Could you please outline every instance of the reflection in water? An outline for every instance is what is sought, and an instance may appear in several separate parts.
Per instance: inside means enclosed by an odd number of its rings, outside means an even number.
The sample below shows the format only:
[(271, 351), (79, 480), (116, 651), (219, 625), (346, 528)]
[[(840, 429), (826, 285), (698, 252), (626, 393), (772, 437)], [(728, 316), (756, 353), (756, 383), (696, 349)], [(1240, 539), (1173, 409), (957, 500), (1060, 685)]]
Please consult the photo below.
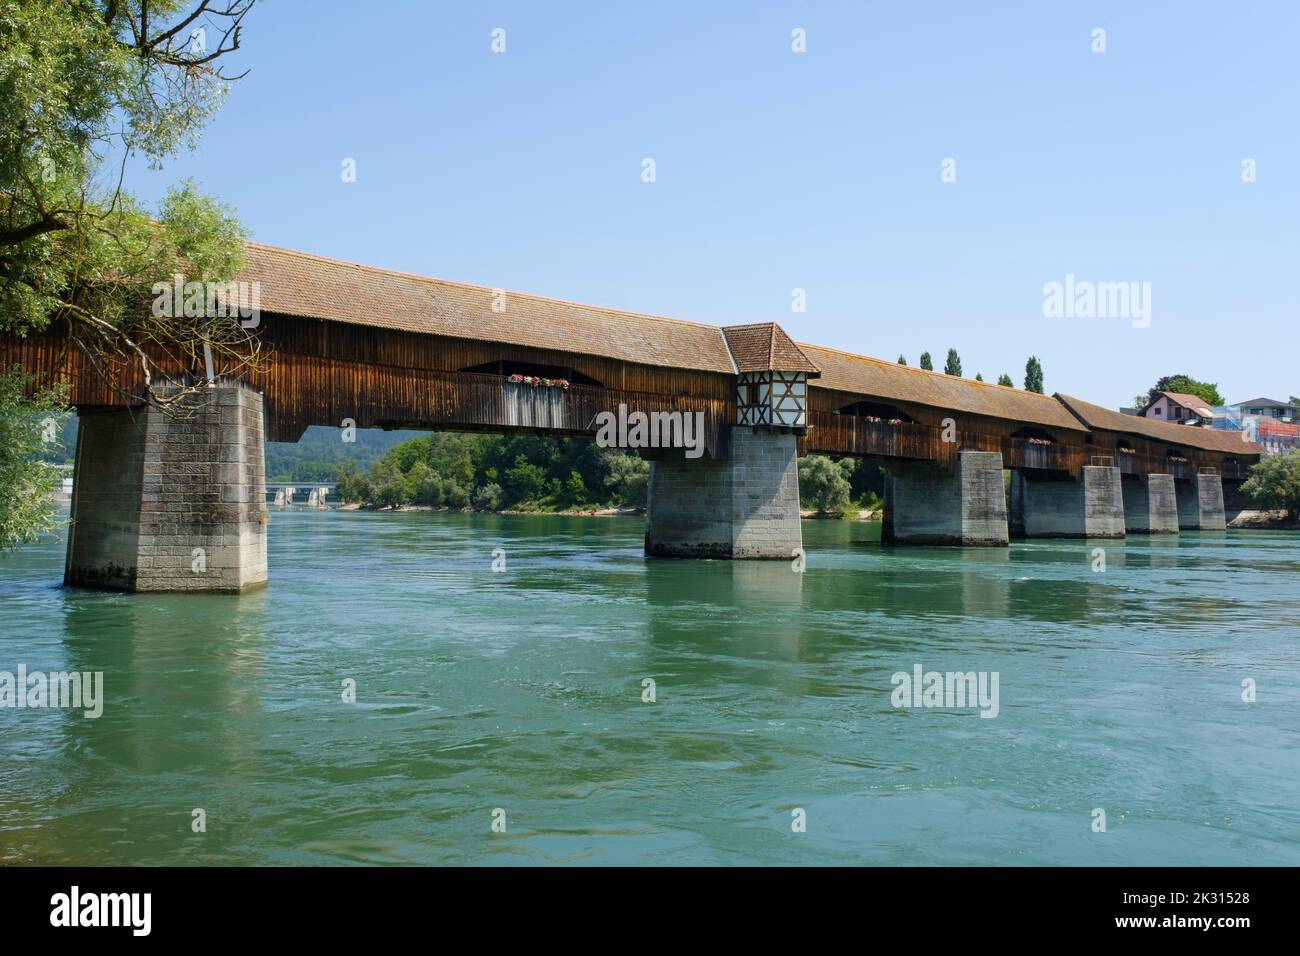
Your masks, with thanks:
[(82, 594), (71, 590), (63, 615), (64, 643), (72, 668), (104, 671), (112, 702), (101, 719), (74, 724), (80, 745), (113, 764), (148, 771), (182, 765), (200, 741), (205, 760), (217, 756), (223, 769), (235, 769), (248, 743), (231, 725), (257, 716), (262, 706), (262, 668), (256, 624), (258, 600), (215, 595), (205, 608), (184, 597), (136, 598), (121, 595), (107, 607), (101, 601), (85, 602)]
[[(192, 598), (102, 594), (60, 589), (61, 668), (103, 673), (104, 711), (98, 719), (86, 719), (80, 711), (23, 713), (18, 729), (68, 773), (22, 773), (27, 798), (45, 814), (66, 818), (74, 828), (100, 832), (114, 851), (145, 855), (178, 850), (177, 836), (188, 832), (191, 809), (202, 806), (215, 813), (222, 797), (206, 780), (255, 782), (259, 770), (256, 753), (264, 691), (258, 625), (266, 599), (207, 596)], [(45, 862), (79, 862), (78, 844), (63, 842), (57, 833), (35, 827), (11, 853)], [(225, 804), (224, 827), (213, 833), (202, 849), (208, 854), (233, 847), (231, 826), (244, 815), (237, 799)], [(195, 780), (194, 786), (179, 785), (174, 800), (160, 800), (156, 782)], [(99, 795), (120, 788), (133, 796), (126, 805), (112, 805)]]
[(963, 560), (960, 574), (961, 588), (961, 604), (959, 613), (965, 616), (999, 619), (1007, 616), (1010, 603), (1010, 581), (1009, 577), (1010, 553), (1008, 549), (996, 548), (973, 549), (969, 560)]
[[(57, 541), (0, 560), (6, 604), (0, 666), (104, 671), (107, 703), (99, 721), (60, 711), (0, 711), (0, 860), (52, 863), (971, 863), (1300, 863), (1300, 785), (1291, 715), (1298, 703), (1300, 535), (1232, 532), (1092, 541), (1018, 541), (1009, 549), (897, 548), (879, 544), (879, 524), (805, 521), (806, 573), (785, 562), (645, 560), (638, 518), (280, 512), (270, 527), (271, 587), (246, 597), (117, 595), (63, 589)], [(890, 675), (918, 664), (928, 669), (1000, 672), (999, 717), (893, 709)], [(1112, 806), (1112, 840), (1090, 840), (1088, 812)], [(1242, 675), (1269, 689), (1257, 706), (1239, 702)], [(789, 807), (809, 810), (809, 833), (790, 839)], [(490, 833), (490, 808), (507, 808), (508, 833)], [(190, 831), (193, 808), (207, 810), (207, 833)], [(342, 681), (356, 681), (356, 703), (343, 702)], [(656, 701), (643, 703), (644, 680), (655, 680)], [(505, 552), (505, 571), (492, 571), (494, 549)]]

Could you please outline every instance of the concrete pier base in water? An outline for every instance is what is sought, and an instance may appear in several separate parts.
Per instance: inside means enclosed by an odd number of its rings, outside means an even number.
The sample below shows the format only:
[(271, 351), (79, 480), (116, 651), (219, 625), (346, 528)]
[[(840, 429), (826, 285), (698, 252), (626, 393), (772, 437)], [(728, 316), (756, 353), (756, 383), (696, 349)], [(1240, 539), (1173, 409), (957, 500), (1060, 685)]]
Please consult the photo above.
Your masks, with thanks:
[(1110, 466), (1083, 466), (1078, 479), (1059, 474), (1020, 470), (1012, 472), (1010, 492), (1013, 530), (1017, 537), (1033, 538), (1045, 537), (1118, 538), (1125, 537), (1125, 518), (1119, 468)]
[(1220, 475), (1199, 474), (1190, 479), (1175, 481), (1176, 490), (1179, 528), (1191, 530), (1222, 530), (1226, 528), (1223, 487)]
[(885, 482), (884, 517), (881, 540), (886, 543), (924, 545), (1007, 546), (1009, 537), (1002, 471), (1002, 455), (995, 452), (963, 451), (953, 470), (928, 462), (891, 462)]
[(183, 406), (171, 414), (152, 406), (81, 410), (64, 584), (135, 591), (166, 592), (237, 592), (265, 585), (267, 576), (262, 397), (258, 392), (239, 385), (220, 385), (183, 401)]
[(1156, 534), (1168, 534), (1177, 533), (1179, 529), (1178, 513), (1174, 477), (1167, 474), (1153, 474), (1148, 476), (1124, 475), (1121, 480), (1125, 525), (1127, 533)]
[(757, 427), (732, 426), (727, 460), (707, 458), (687, 459), (680, 450), (666, 450), (652, 461), (648, 492), (645, 543), (646, 555), (665, 557), (792, 560), (794, 551), (802, 546), (800, 521), (796, 435)]

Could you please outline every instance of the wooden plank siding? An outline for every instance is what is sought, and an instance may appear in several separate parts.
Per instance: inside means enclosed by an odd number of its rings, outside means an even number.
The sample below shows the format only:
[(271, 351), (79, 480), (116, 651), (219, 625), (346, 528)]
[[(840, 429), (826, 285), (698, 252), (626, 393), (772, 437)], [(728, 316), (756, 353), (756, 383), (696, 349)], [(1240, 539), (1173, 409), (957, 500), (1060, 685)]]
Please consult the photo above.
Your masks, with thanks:
[(869, 422), (855, 416), (819, 411), (810, 414), (811, 428), (801, 443), (801, 453), (926, 460), (934, 461), (948, 467), (955, 466), (959, 451), (988, 451), (1002, 453), (1004, 467), (1064, 471), (1075, 475), (1088, 461), (1091, 448), (1081, 443), (1036, 444), (1008, 435), (962, 427), (959, 420), (953, 441), (944, 442), (942, 426), (903, 422), (897, 425)]
[[(357, 426), (486, 431), (539, 430), (519, 423), (519, 402), (507, 403), (507, 383), (502, 375), (458, 370), (501, 361), (571, 370), (603, 384), (599, 386), (571, 384), (559, 400), (564, 427), (541, 429), (556, 434), (595, 434), (595, 416), (625, 403), (630, 411), (703, 412), (706, 450), (713, 456), (725, 456), (726, 431), (736, 415), (733, 376), (642, 365), (580, 354), (357, 326), (319, 320), (263, 314), (262, 339), (268, 355), (262, 368), (246, 376), (249, 384), (263, 392), (267, 439), (295, 441), (310, 424), (338, 427), (348, 418)], [(145, 384), (138, 363), (113, 366), (106, 376), (94, 369), (79, 350), (66, 349), (56, 330), (23, 338), (0, 336), (0, 360), (6, 368), (16, 363), (38, 377), (34, 386), (67, 383), (70, 404), (81, 407), (129, 404), (128, 396), (141, 396)], [(154, 377), (183, 377), (197, 373), (160, 362)]]
[[(1171, 474), (1178, 478), (1189, 478), (1210, 467), (1227, 479), (1245, 478), (1257, 455), (1231, 456), (1223, 453), (1128, 437), (1107, 431), (1045, 427), (1033, 429), (1051, 439), (1052, 444), (1039, 444), (1014, 435), (1023, 424), (895, 401), (901, 414), (916, 421), (890, 425), (886, 422), (871, 422), (855, 415), (837, 414), (836, 410), (858, 402), (889, 403), (888, 398), (809, 386), (809, 431), (800, 439), (800, 454), (821, 454), (934, 461), (949, 468), (955, 466), (957, 453), (965, 450), (1001, 452), (1005, 468), (1027, 468), (1079, 475), (1083, 466), (1096, 462), (1117, 465), (1126, 475)], [(953, 418), (956, 428), (955, 442), (943, 442), (942, 419)], [(1121, 442), (1133, 447), (1135, 454), (1120, 455)], [(1185, 463), (1170, 460), (1170, 452), (1187, 459)]]
[[(706, 450), (714, 457), (725, 457), (729, 429), (736, 419), (735, 375), (651, 365), (582, 353), (580, 340), (570, 352), (316, 319), (263, 313), (260, 333), (268, 355), (263, 367), (246, 378), (263, 393), (268, 440), (294, 441), (311, 425), (338, 427), (348, 418), (358, 426), (501, 432), (520, 430), (579, 435), (594, 435), (596, 415), (625, 403), (630, 411), (704, 413)], [(1084, 427), (1033, 426), (1034, 435), (1049, 437), (1051, 444), (1037, 444), (1015, 434), (1027, 426), (1022, 422), (818, 386), (815, 379), (808, 385), (808, 429), (799, 437), (799, 453), (929, 460), (951, 467), (961, 449), (1001, 452), (1005, 466), (1074, 473), (1097, 458), (1118, 465), (1124, 474), (1171, 474), (1184, 479), (1211, 468), (1226, 478), (1242, 479), (1259, 456), (1187, 447), (1132, 434)], [(24, 338), (0, 334), (0, 365), (17, 365), (38, 377), (34, 387), (62, 382), (69, 386), (69, 404), (80, 407), (129, 404), (144, 392), (138, 362), (97, 370), (54, 329)], [(536, 397), (517, 398), (501, 374), (461, 371), (498, 362), (555, 368), (599, 382), (600, 386), (575, 384), (545, 399), (543, 412)], [(907, 421), (895, 426), (836, 412), (859, 401), (893, 405)], [(198, 371), (158, 364), (157, 376), (182, 378)], [(946, 417), (956, 422), (957, 441), (941, 440)]]

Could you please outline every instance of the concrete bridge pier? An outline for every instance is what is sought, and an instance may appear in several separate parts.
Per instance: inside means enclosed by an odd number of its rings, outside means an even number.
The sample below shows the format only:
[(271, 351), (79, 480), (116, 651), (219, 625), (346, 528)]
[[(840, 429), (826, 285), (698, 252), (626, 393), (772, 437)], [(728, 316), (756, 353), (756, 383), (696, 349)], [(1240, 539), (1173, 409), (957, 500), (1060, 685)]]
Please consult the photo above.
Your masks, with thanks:
[(1012, 471), (1010, 491), (1012, 527), (1017, 537), (1033, 538), (1042, 537), (1120, 538), (1126, 534), (1125, 517), (1119, 468), (1110, 466), (1083, 466), (1079, 478), (1055, 473), (1026, 470)]
[(1009, 542), (1008, 523), (1002, 473), (1002, 455), (996, 452), (961, 451), (953, 470), (931, 462), (896, 461), (889, 464), (885, 485), (884, 514), (881, 540), (885, 543), (922, 545), (1007, 546)]
[(1123, 475), (1121, 481), (1124, 510), (1124, 522), (1128, 533), (1155, 534), (1173, 534), (1179, 531), (1179, 522), (1174, 477), (1168, 474), (1152, 474), (1147, 476)]
[(646, 517), (645, 554), (660, 557), (793, 560), (793, 552), (802, 546), (800, 519), (796, 435), (760, 426), (731, 426), (728, 459), (722, 460), (705, 457), (688, 460), (680, 449), (658, 450), (651, 462)]
[(1198, 474), (1189, 479), (1176, 481), (1178, 520), (1180, 529), (1197, 530), (1224, 530), (1226, 526), (1223, 486), (1220, 475)]
[(153, 406), (81, 409), (64, 584), (146, 592), (239, 592), (265, 585), (267, 578), (263, 411), (261, 394), (244, 386), (220, 384), (207, 392), (182, 400), (182, 407), (170, 415)]

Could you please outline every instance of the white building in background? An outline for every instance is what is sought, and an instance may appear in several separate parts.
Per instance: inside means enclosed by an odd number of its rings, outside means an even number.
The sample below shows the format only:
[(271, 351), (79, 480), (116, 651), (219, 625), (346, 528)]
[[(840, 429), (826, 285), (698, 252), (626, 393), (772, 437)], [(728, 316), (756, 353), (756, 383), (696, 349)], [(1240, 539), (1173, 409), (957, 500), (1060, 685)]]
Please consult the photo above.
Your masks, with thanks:
[(1287, 420), (1282, 417), (1286, 405), (1265, 399), (1214, 408), (1213, 428), (1240, 431), (1248, 438), (1263, 446), (1266, 454), (1282, 454), (1295, 449), (1300, 449), (1300, 422)]
[(1147, 407), (1143, 413), (1143, 417), (1166, 421), (1178, 424), (1187, 424), (1211, 427), (1214, 420), (1214, 413), (1209, 403), (1195, 395), (1173, 392), (1160, 392), (1158, 398)]

